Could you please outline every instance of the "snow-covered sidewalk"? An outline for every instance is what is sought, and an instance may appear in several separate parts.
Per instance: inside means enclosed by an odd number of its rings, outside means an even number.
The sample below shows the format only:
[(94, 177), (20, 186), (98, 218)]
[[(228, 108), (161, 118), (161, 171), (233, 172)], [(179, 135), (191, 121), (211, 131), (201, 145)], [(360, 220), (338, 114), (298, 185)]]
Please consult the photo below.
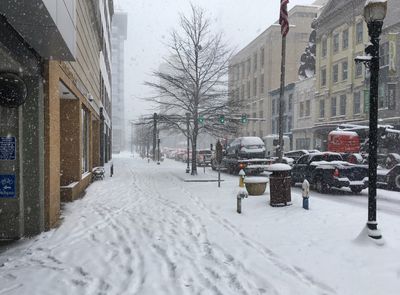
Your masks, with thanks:
[[(375, 294), (396, 295), (400, 289), (400, 214), (380, 212), (377, 220), (387, 243), (382, 247), (354, 242), (365, 223), (368, 208), (341, 201), (331, 196), (310, 198), (311, 211), (301, 209), (301, 194), (298, 188), (293, 189), (292, 206), (277, 208), (268, 206), (269, 193), (259, 197), (251, 196), (243, 201), (241, 216), (235, 212), (238, 178), (222, 173), (223, 181), (219, 189), (216, 182), (184, 182), (186, 165), (169, 160), (158, 165), (139, 158), (122, 156), (114, 158), (114, 176), (90, 185), (85, 198), (64, 206), (64, 221), (60, 227), (30, 240), (22, 240), (0, 255), (0, 294), (228, 294)], [(199, 178), (216, 177), (216, 173), (207, 168), (207, 175)]]

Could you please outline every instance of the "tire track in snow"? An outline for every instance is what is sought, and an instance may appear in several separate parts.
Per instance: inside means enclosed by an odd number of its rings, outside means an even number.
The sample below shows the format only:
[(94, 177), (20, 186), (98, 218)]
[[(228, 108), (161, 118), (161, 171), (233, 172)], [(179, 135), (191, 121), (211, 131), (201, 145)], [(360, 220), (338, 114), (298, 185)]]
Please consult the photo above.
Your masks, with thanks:
[(300, 268), (289, 265), (281, 260), (274, 252), (260, 243), (253, 240), (242, 232), (242, 231), (231, 223), (226, 219), (221, 217), (215, 212), (207, 207), (199, 198), (195, 196), (189, 191), (183, 187), (176, 177), (169, 176), (169, 179), (176, 184), (176, 186), (192, 200), (203, 210), (209, 214), (212, 218), (233, 234), (238, 237), (241, 242), (261, 254), (273, 264), (286, 273), (304, 282), (315, 289), (322, 294), (336, 294), (335, 290), (324, 283), (319, 281)]
[[(144, 177), (143, 182), (147, 182), (146, 188), (151, 188), (151, 194), (157, 195), (157, 200), (165, 206), (170, 208), (191, 228), (195, 224), (200, 228), (203, 233), (203, 238), (200, 237), (201, 242), (199, 244), (199, 235), (193, 235), (193, 230), (188, 231), (192, 234), (192, 242), (196, 248), (197, 244), (203, 246), (197, 251), (190, 251), (191, 256), (187, 257), (198, 261), (207, 260), (208, 264), (204, 266), (204, 269), (200, 269), (194, 265), (192, 265), (198, 273), (200, 271), (203, 278), (203, 283), (206, 283), (206, 287), (212, 282), (217, 282), (218, 284), (225, 283), (228, 288), (234, 293), (231, 294), (261, 294), (263, 290), (259, 290), (255, 284), (244, 279), (253, 275), (243, 265), (228, 254), (221, 248), (213, 244), (212, 247), (206, 236), (206, 231), (204, 225), (201, 225), (200, 219), (189, 211), (188, 208), (184, 208), (169, 200), (167, 202), (155, 188), (154, 184), (149, 182), (149, 178)], [(268, 289), (271, 294), (278, 294), (276, 290), (275, 291), (270, 283)], [(216, 294), (225, 294), (217, 288), (211, 287)], [(201, 256), (193, 257), (193, 255), (198, 253), (203, 253)], [(238, 276), (237, 271), (239, 270), (244, 273)], [(242, 277), (240, 282), (237, 277)]]

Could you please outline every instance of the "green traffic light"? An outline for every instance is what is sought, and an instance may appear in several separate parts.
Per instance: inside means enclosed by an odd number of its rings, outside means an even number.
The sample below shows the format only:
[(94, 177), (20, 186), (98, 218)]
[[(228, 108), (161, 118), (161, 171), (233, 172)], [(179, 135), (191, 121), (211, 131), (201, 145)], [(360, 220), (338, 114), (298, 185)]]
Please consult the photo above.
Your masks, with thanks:
[(243, 123), (243, 124), (248, 122), (247, 115), (243, 114), (241, 117), (241, 123)]
[(223, 124), (225, 123), (225, 116), (224, 115), (220, 115), (219, 120), (220, 123)]
[(205, 123), (204, 122), (204, 117), (201, 116), (198, 118), (198, 122), (201, 124)]

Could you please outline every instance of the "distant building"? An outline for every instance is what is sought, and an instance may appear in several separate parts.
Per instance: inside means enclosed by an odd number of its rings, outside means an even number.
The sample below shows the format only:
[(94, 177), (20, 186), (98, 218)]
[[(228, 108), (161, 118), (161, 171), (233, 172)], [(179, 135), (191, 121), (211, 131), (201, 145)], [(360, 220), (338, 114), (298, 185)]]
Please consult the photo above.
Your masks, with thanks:
[(112, 23), (112, 38), (111, 36), (112, 44), (112, 149), (114, 153), (118, 153), (125, 148), (125, 118), (124, 113), (125, 109), (124, 74), (124, 56), (125, 52), (124, 47), (124, 43), (127, 38), (127, 14), (122, 12), (115, 12)]
[[(317, 39), (316, 74), (316, 104), (317, 116), (313, 130), (315, 134), (315, 142), (323, 149), (327, 148), (326, 142), (328, 133), (342, 123), (368, 124), (369, 100), (369, 78), (364, 66), (354, 62), (355, 56), (364, 55), (365, 46), (369, 41), (367, 26), (363, 18), (363, 11), (365, 0), (350, 1), (344, 0), (332, 0), (327, 3), (316, 22)], [(384, 22), (383, 32), (381, 37), (380, 54), (379, 115), (382, 123), (396, 125), (400, 125), (399, 86), (399, 32), (400, 0), (389, 0), (388, 5), (388, 12)]]
[[(270, 93), (280, 87), (281, 45), (281, 31), (279, 23), (275, 23), (267, 29), (249, 44), (235, 55), (230, 61), (229, 82), (230, 100), (242, 100), (247, 107), (243, 110), (250, 117), (262, 118), (267, 121), (255, 122), (250, 120), (248, 124), (239, 131), (240, 135), (264, 136), (272, 133), (272, 99)], [(287, 36), (286, 69), (286, 85), (296, 82), (298, 79), (298, 71), (300, 63), (299, 58), (308, 45), (311, 29), (311, 23), (317, 16), (320, 6), (316, 5), (305, 6), (301, 5), (296, 5), (289, 12), (289, 16), (290, 30)]]

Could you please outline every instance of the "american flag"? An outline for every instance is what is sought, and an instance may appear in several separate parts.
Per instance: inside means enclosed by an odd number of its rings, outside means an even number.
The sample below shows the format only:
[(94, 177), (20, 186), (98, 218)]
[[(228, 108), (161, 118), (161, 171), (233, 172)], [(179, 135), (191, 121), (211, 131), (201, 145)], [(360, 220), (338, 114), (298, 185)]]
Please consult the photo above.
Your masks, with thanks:
[(281, 33), (283, 37), (285, 37), (289, 31), (289, 23), (288, 18), (287, 5), (289, 2), (289, 0), (281, 0), (280, 10), (280, 14), (279, 23), (281, 26)]

